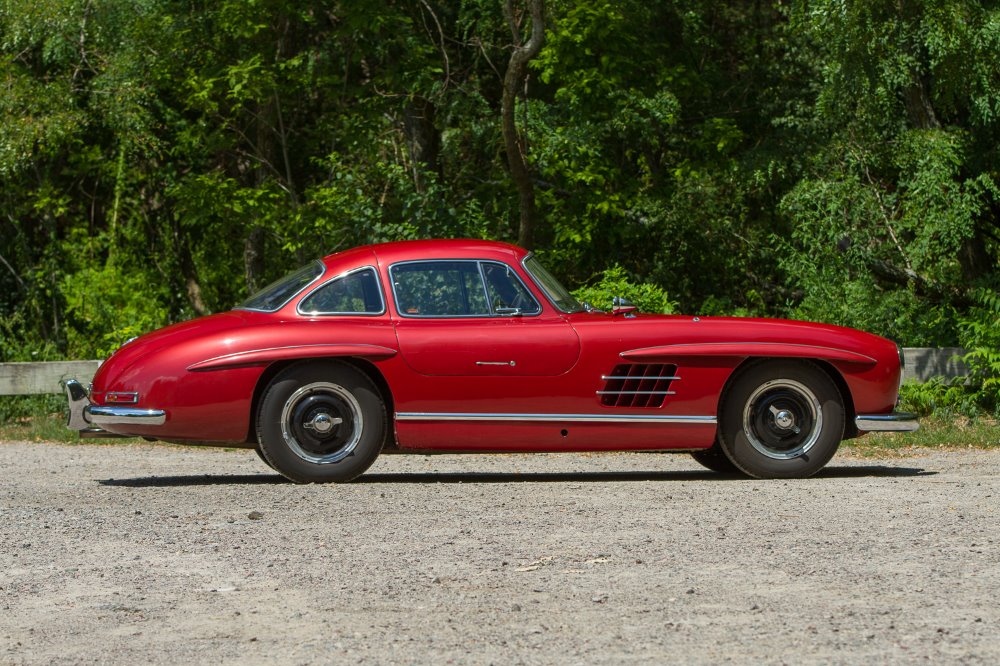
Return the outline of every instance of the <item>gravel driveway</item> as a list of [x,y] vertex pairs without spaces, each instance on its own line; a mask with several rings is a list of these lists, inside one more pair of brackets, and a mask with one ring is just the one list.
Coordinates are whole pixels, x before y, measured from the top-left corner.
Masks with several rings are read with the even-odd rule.
[[840,457],[818,478],[801,481],[750,481],[703,472],[686,455],[384,456],[356,483],[338,486],[294,486],[272,473],[250,452],[151,445],[110,446],[3,443],[0,447],[0,663],[497,663],[626,663],[760,661],[774,663],[892,661],[1000,662],[1000,526],[1000,451],[938,452],[884,462]]

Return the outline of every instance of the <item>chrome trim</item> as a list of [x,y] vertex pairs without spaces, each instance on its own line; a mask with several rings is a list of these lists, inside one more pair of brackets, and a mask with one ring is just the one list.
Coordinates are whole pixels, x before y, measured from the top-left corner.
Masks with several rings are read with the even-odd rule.
[[62,382],[67,397],[69,410],[66,427],[71,430],[82,431],[90,428],[90,423],[85,419],[84,412],[85,408],[90,404],[87,390],[80,382],[75,379],[69,379]]
[[474,365],[481,366],[507,366],[512,367],[516,366],[516,362],[513,360],[509,361],[476,361]]
[[83,409],[84,416],[90,423],[98,425],[132,424],[141,425],[162,425],[166,420],[166,414],[165,410],[130,408],[89,405]]
[[601,379],[605,381],[610,380],[638,380],[642,381],[649,380],[667,380],[671,381],[676,380],[680,380],[681,378],[677,376],[652,376],[648,377],[638,376],[614,376],[602,375]]
[[[318,285],[296,303],[296,313],[303,316],[380,316],[386,314],[387,308],[384,290],[378,270],[371,264],[346,271],[332,277]],[[380,312],[337,312],[315,311],[305,311],[301,309],[301,304],[315,293],[337,280],[345,278],[351,275],[364,271],[370,271],[374,274],[381,305]]]
[[[489,299],[489,291],[486,285],[482,264],[488,263],[502,266],[508,269],[518,281],[537,307],[537,311],[532,313],[520,313],[518,317],[537,317],[543,314],[544,310],[541,304],[516,271],[508,264],[499,260],[471,259],[467,258],[461,259],[435,258],[429,259],[406,260],[394,263],[388,267],[388,271],[395,309],[398,316],[411,319],[486,319],[511,318],[509,314],[499,314],[494,312],[492,304]],[[396,281],[393,272],[396,267],[423,263],[475,263],[484,289],[483,293],[490,312],[486,314],[454,315],[425,315],[404,313],[400,308],[396,287]]]
[[675,392],[671,391],[652,391],[632,390],[628,391],[614,390],[598,390],[595,394],[602,395],[675,395]]
[[483,421],[524,422],[566,422],[589,423],[667,423],[713,425],[717,423],[716,416],[668,415],[616,415],[594,414],[524,414],[502,413],[438,413],[416,412],[397,412],[395,416],[397,421]]
[[854,421],[858,430],[864,432],[912,432],[920,429],[917,415],[910,413],[895,412],[891,414],[873,415],[858,415]]
[[88,392],[81,383],[74,379],[62,381],[68,399],[69,415],[67,422],[68,429],[91,435],[104,432],[99,426],[121,424],[154,425],[162,425],[167,418],[164,410],[92,405],[89,400]]

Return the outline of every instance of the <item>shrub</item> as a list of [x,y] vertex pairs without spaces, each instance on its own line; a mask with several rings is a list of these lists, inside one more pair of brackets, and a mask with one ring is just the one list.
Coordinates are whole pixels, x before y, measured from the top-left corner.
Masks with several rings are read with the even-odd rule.
[[972,308],[960,322],[960,336],[962,344],[969,351],[963,358],[970,370],[970,381],[977,399],[983,408],[1000,413],[1000,296],[993,290],[981,289],[974,294],[979,306]]
[[618,296],[626,299],[638,307],[641,312],[661,314],[673,314],[677,304],[670,300],[668,294],[659,286],[649,283],[635,283],[630,280],[624,268],[619,265],[615,265],[603,271],[598,283],[575,290],[572,294],[582,302],[588,302],[598,309],[610,310],[614,297]]

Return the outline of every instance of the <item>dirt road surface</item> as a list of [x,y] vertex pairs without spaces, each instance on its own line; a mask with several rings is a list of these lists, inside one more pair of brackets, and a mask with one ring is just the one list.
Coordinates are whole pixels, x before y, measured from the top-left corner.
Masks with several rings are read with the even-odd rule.
[[301,487],[282,481],[249,452],[162,446],[109,446],[2,443],[0,452],[0,664],[134,663],[599,664],[686,662],[844,663],[925,661],[1000,663],[1000,451],[938,452],[883,461],[838,457],[820,477],[801,481],[752,481],[705,473],[684,455],[385,456],[355,484]]

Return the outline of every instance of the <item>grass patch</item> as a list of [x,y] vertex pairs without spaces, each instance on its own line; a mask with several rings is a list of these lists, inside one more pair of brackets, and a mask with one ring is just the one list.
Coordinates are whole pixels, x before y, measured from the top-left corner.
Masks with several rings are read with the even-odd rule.
[[71,444],[86,443],[102,444],[121,443],[134,443],[144,441],[139,438],[81,438],[77,432],[69,430],[66,426],[67,399],[62,393],[21,396],[0,396],[0,442],[9,441],[56,442]]
[[972,418],[961,416],[938,416],[932,415],[920,418],[920,430],[910,433],[870,433],[862,437],[846,441],[844,445],[844,453],[864,457],[889,457],[903,455],[919,454],[921,449],[993,449],[1000,448],[1000,423],[995,419],[983,416]]
[[76,431],[69,430],[66,426],[66,417],[62,414],[47,414],[49,415],[16,418],[11,422],[0,424],[0,442],[10,441],[55,442],[70,444],[132,444],[144,441],[140,438],[81,438]]
[[11,441],[56,442],[71,444],[85,443],[98,444],[125,443],[135,443],[143,441],[139,438],[81,438],[76,431],[69,430],[66,426],[66,415],[64,411],[55,411],[60,408],[60,403],[65,404],[65,398],[61,397],[53,398],[49,396],[32,396],[16,398],[5,397],[0,402],[0,442]]

